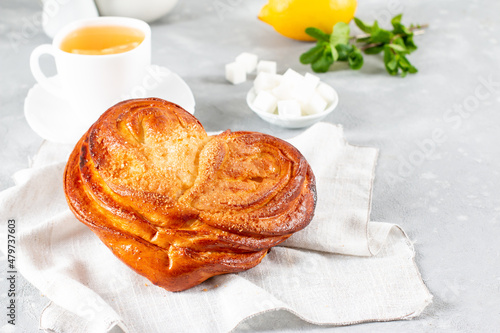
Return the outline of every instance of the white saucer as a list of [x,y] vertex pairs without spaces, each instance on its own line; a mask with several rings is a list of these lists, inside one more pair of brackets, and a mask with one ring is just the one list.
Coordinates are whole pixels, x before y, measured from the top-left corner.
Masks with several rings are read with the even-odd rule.
[[[35,84],[29,91],[24,104],[24,113],[28,123],[33,130],[43,138],[49,141],[60,143],[75,144],[97,118],[89,123],[83,123],[75,120],[71,113],[69,103],[49,93],[38,84]],[[156,69],[161,70],[162,76],[157,80],[148,82],[157,82],[157,84],[148,84],[148,89],[143,89],[142,92],[146,92],[147,96],[128,96],[126,99],[137,97],[157,97],[174,103],[179,105],[192,114],[194,114],[195,102],[192,92],[187,84],[176,74],[164,67],[157,66]],[[57,75],[48,79],[58,84],[58,76]]]

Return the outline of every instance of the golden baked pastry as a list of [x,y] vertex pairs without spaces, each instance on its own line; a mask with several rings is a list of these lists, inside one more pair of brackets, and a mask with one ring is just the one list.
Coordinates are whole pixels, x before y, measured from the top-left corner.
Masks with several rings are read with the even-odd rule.
[[314,176],[308,163],[295,147],[277,138],[257,132],[226,132],[209,137],[198,120],[179,106],[157,98],[125,100],[108,109],[77,143],[66,166],[64,178],[64,189],[70,208],[78,219],[89,227],[123,262],[155,284],[171,291],[181,291],[194,286],[215,275],[243,271],[255,266],[262,260],[270,248],[280,243],[309,224],[314,212],[316,197]]

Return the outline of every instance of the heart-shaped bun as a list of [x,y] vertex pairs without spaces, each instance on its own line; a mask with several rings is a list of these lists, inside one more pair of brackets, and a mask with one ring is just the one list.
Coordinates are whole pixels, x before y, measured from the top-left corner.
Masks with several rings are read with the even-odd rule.
[[284,241],[293,233],[306,227],[313,217],[316,199],[314,175],[308,163],[298,150],[283,140],[257,132],[226,132],[209,137],[198,120],[178,105],[156,98],[125,100],[108,109],[78,142],[70,157],[65,170],[64,187],[68,203],[75,216],[89,227],[123,262],[155,284],[171,291],[180,291],[194,286],[215,275],[242,271],[256,266],[264,257],[270,248]]

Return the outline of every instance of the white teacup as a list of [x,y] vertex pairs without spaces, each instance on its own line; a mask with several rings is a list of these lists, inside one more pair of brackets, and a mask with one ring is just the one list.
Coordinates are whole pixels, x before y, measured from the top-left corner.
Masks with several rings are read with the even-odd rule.
[[[31,55],[30,62],[31,71],[35,78],[42,87],[50,93],[69,102],[73,109],[67,111],[75,114],[75,121],[93,122],[105,111],[119,100],[121,96],[132,90],[136,85],[140,84],[144,76],[144,71],[151,63],[151,30],[148,24],[140,20],[122,17],[98,17],[76,21],[66,26],[59,31],[54,38],[52,44],[43,44],[34,49]],[[66,52],[61,49],[61,44],[65,37],[76,29],[91,26],[123,26],[138,29],[144,33],[144,40],[134,49],[121,53],[101,55],[85,55]],[[45,54],[52,55],[55,59],[56,67],[60,85],[56,84],[44,75],[40,67],[39,58]]]

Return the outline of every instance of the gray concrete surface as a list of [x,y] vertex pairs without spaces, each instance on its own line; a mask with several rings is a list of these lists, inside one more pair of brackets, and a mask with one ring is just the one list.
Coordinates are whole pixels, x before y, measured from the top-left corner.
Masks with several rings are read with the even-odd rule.
[[[387,75],[379,56],[365,57],[365,66],[359,71],[352,71],[342,66],[336,66],[320,78],[336,88],[340,97],[340,105],[325,121],[343,125],[349,143],[378,147],[380,151],[373,198],[372,220],[399,223],[415,242],[418,263],[425,282],[434,296],[434,301],[419,318],[409,321],[364,324],[338,328],[312,326],[287,313],[278,312],[254,318],[240,325],[239,331],[442,332],[491,332],[500,331],[500,67],[500,3],[495,1],[459,0],[380,0],[372,1],[360,0],[357,15],[369,22],[376,18],[386,25],[390,16],[404,12],[403,22],[428,23],[430,27],[425,34],[415,39],[420,49],[409,57],[420,72],[403,79]],[[244,97],[252,83],[231,86],[224,80],[224,65],[243,51],[256,53],[262,58],[278,61],[279,72],[291,67],[304,74],[309,68],[299,63],[299,55],[312,45],[283,38],[255,17],[264,1],[223,0],[209,1],[181,0],[175,11],[153,24],[153,63],[168,67],[180,75],[189,84],[197,100],[196,114],[207,130],[257,130],[285,138],[295,135],[301,130],[286,130],[267,124],[254,115],[246,105]],[[29,54],[36,45],[51,41],[41,31],[39,21],[40,3],[33,0],[1,0],[0,12],[0,191],[13,185],[10,174],[27,166],[43,140],[29,128],[23,115],[23,102],[28,90],[35,82],[29,70]],[[21,278],[17,284],[19,308],[17,323],[18,332],[38,332],[38,315],[49,300]],[[0,259],[2,309],[6,298],[6,257]],[[0,310],[0,328],[6,324],[5,309]]]

